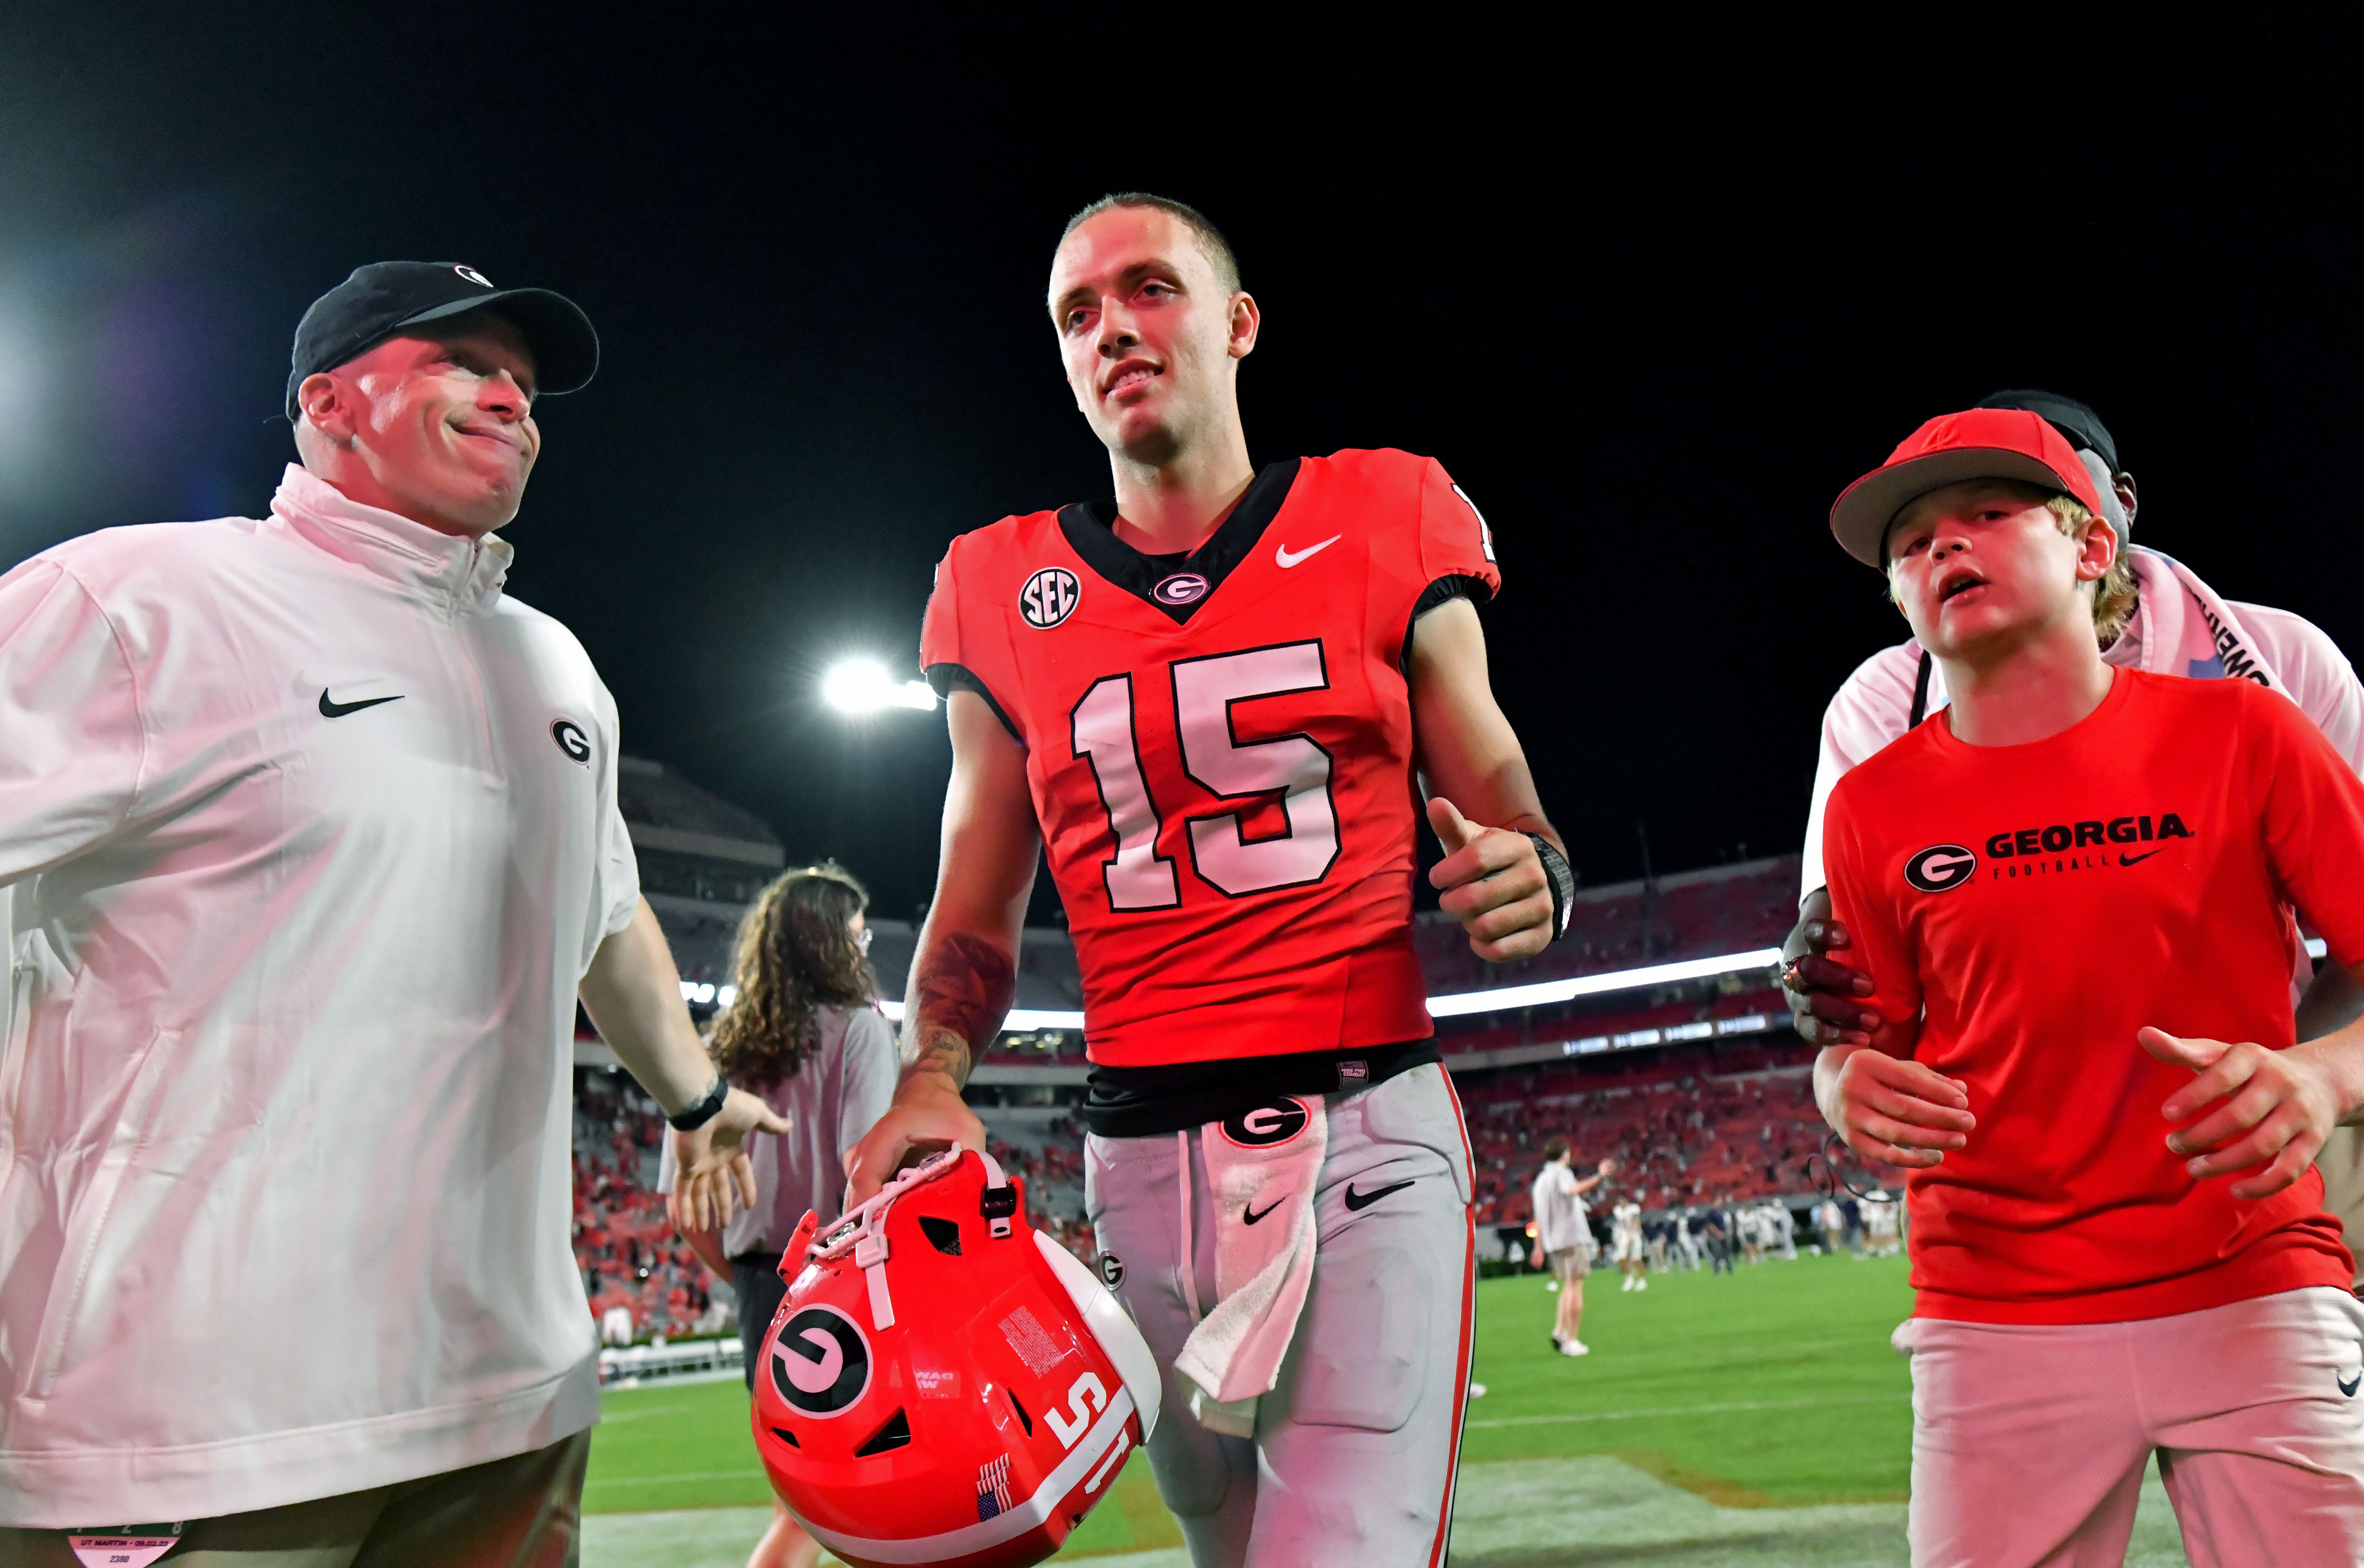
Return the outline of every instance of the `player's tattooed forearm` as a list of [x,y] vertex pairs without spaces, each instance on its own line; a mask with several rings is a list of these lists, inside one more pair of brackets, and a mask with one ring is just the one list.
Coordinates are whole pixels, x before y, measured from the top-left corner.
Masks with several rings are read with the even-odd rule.
[[931,940],[920,955],[911,986],[915,1052],[910,1070],[928,1068],[947,1073],[956,1084],[965,1083],[973,1062],[1001,1026],[1014,997],[1014,965],[1011,957],[987,940],[972,933],[951,933]]
[[931,1026],[917,1036],[909,1050],[905,1071],[906,1075],[924,1071],[940,1072],[948,1076],[957,1087],[965,1085],[973,1063],[972,1053],[967,1042],[951,1030]]

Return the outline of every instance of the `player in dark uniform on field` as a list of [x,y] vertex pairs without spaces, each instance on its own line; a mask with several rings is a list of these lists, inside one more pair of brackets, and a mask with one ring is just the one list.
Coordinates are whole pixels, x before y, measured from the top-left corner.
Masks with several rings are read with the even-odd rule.
[[1111,455],[1116,499],[1008,519],[957,539],[940,568],[923,636],[922,664],[947,701],[955,754],[937,892],[912,970],[897,1104],[853,1154],[852,1202],[865,1197],[915,1150],[985,1140],[958,1091],[1010,1005],[1018,938],[1038,854],[1046,850],[1081,962],[1090,1058],[1088,1199],[1109,1279],[1165,1366],[1165,1402],[1149,1454],[1199,1566],[1441,1563],[1469,1358],[1474,1262],[1469,1160],[1457,1104],[1435,1051],[1410,929],[1419,786],[1448,856],[1431,875],[1483,958],[1532,957],[1563,928],[1573,883],[1513,734],[1491,696],[1477,608],[1500,583],[1486,522],[1434,461],[1386,450],[1251,465],[1236,402],[1237,364],[1255,345],[1260,316],[1220,234],[1179,203],[1128,195],[1079,214],[1055,253],[1048,299],[1073,393]]

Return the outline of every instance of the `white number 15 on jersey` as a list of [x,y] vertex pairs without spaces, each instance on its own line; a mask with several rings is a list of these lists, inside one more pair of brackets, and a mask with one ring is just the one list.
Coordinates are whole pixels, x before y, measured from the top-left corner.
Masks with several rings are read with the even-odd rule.
[[[1279,794],[1288,830],[1281,837],[1252,840],[1244,837],[1242,811],[1189,817],[1187,835],[1195,869],[1201,879],[1231,897],[1321,881],[1338,856],[1339,841],[1329,753],[1304,733],[1242,743],[1232,728],[1232,705],[1259,698],[1328,687],[1321,644],[1315,640],[1174,662],[1169,667],[1184,773],[1211,795],[1229,801]],[[1102,870],[1113,910],[1171,909],[1181,902],[1174,860],[1156,851],[1160,820],[1142,770],[1131,674],[1105,676],[1091,686],[1072,710],[1073,754],[1092,767],[1117,847]]]

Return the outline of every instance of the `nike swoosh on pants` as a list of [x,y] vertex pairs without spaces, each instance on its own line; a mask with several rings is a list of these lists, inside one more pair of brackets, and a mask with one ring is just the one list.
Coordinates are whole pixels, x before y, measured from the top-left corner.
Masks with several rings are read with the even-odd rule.
[[1358,1211],[1388,1195],[1413,1184],[1412,1180],[1407,1179],[1373,1191],[1367,1194],[1358,1193],[1350,1182],[1344,1195],[1344,1202],[1350,1211]]

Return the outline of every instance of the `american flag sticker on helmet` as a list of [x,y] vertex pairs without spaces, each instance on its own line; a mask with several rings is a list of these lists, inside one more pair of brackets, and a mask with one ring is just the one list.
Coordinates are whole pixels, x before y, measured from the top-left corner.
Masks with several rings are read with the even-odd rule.
[[977,1484],[977,1514],[980,1521],[993,1518],[1009,1508],[1013,1505],[1009,1482],[1010,1457],[1006,1453],[980,1467]]

